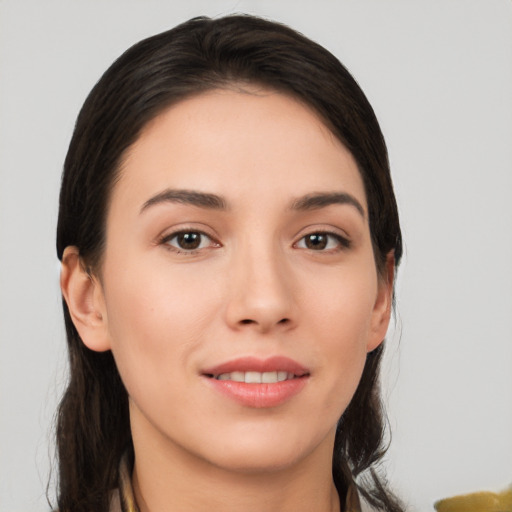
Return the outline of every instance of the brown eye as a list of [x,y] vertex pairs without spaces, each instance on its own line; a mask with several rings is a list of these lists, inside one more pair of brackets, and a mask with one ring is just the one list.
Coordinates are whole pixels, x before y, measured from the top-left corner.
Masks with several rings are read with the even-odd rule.
[[210,237],[203,233],[198,231],[184,231],[173,234],[162,241],[179,251],[192,251],[205,248],[209,246],[213,243]]
[[197,249],[201,243],[201,239],[202,235],[194,232],[188,233],[181,233],[176,236],[177,244],[180,248],[190,250]]
[[300,239],[296,246],[297,247],[303,249],[307,249],[315,251],[327,251],[345,248],[349,248],[350,244],[349,240],[337,234],[331,233],[315,232],[317,233],[311,233]]
[[311,234],[304,237],[306,247],[309,249],[318,250],[322,250],[326,248],[328,241],[328,236],[324,234]]

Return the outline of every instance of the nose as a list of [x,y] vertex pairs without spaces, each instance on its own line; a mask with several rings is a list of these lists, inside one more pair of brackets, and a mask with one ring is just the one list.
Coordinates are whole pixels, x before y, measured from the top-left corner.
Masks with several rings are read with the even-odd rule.
[[226,321],[230,327],[237,330],[244,329],[251,329],[261,333],[266,333],[276,330],[287,330],[293,328],[297,321],[297,312],[294,289],[295,283],[290,269],[283,254],[278,250],[256,248],[252,246],[234,256],[229,278],[229,297],[226,309]]

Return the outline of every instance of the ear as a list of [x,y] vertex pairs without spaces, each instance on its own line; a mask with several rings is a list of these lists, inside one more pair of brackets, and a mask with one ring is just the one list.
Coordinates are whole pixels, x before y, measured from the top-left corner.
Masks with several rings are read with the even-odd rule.
[[73,322],[84,344],[91,350],[101,352],[111,349],[103,290],[99,280],[88,272],[84,267],[77,247],[70,246],[65,249],[63,256],[60,281],[61,291],[66,302]]
[[378,290],[371,321],[371,333],[370,331],[367,347],[367,352],[371,352],[383,342],[385,336],[389,325],[391,314],[393,299],[393,291],[395,267],[394,251],[390,251],[387,256],[383,275],[378,276]]

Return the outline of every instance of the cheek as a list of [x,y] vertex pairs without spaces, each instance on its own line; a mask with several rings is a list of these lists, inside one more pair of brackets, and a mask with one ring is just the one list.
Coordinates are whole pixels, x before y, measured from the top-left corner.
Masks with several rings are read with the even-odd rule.
[[340,267],[339,271],[317,271],[314,276],[313,285],[308,287],[303,290],[304,300],[308,302],[311,323],[315,325],[319,333],[324,333],[335,342],[357,345],[365,344],[369,334],[378,289],[376,271],[371,259],[367,263],[363,260],[354,265],[344,267]]
[[328,406],[342,412],[349,402],[358,385],[366,360],[367,346],[370,336],[373,313],[377,292],[377,276],[370,260],[369,264],[352,267],[350,272],[339,272],[335,280],[332,275],[316,273],[315,287],[310,289],[308,294],[310,307],[302,313],[307,315],[306,325],[310,327],[309,338],[316,341],[313,346],[320,369],[326,380]]
[[108,268],[108,280],[105,290],[108,324],[112,350],[121,375],[130,394],[137,393],[135,387],[151,385],[154,380],[154,387],[159,388],[156,380],[160,378],[160,385],[166,385],[164,381],[177,373],[190,359],[209,324],[215,316],[218,300],[212,297],[214,290],[203,285],[203,279],[189,279],[186,272],[171,272],[169,266],[152,264],[145,267],[139,263],[130,266],[130,260],[126,259],[122,269]]

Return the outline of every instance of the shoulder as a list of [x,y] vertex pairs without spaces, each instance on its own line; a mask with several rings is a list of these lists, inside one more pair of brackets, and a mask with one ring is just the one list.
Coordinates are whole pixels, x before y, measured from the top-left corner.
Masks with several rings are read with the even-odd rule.
[[360,497],[360,512],[379,512],[378,510],[373,507],[361,496]]
[[119,491],[117,489],[112,492],[110,503],[109,512],[122,512],[122,510]]
[[373,507],[368,503],[357,489],[356,484],[351,484],[348,489],[346,498],[344,512],[380,512]]

